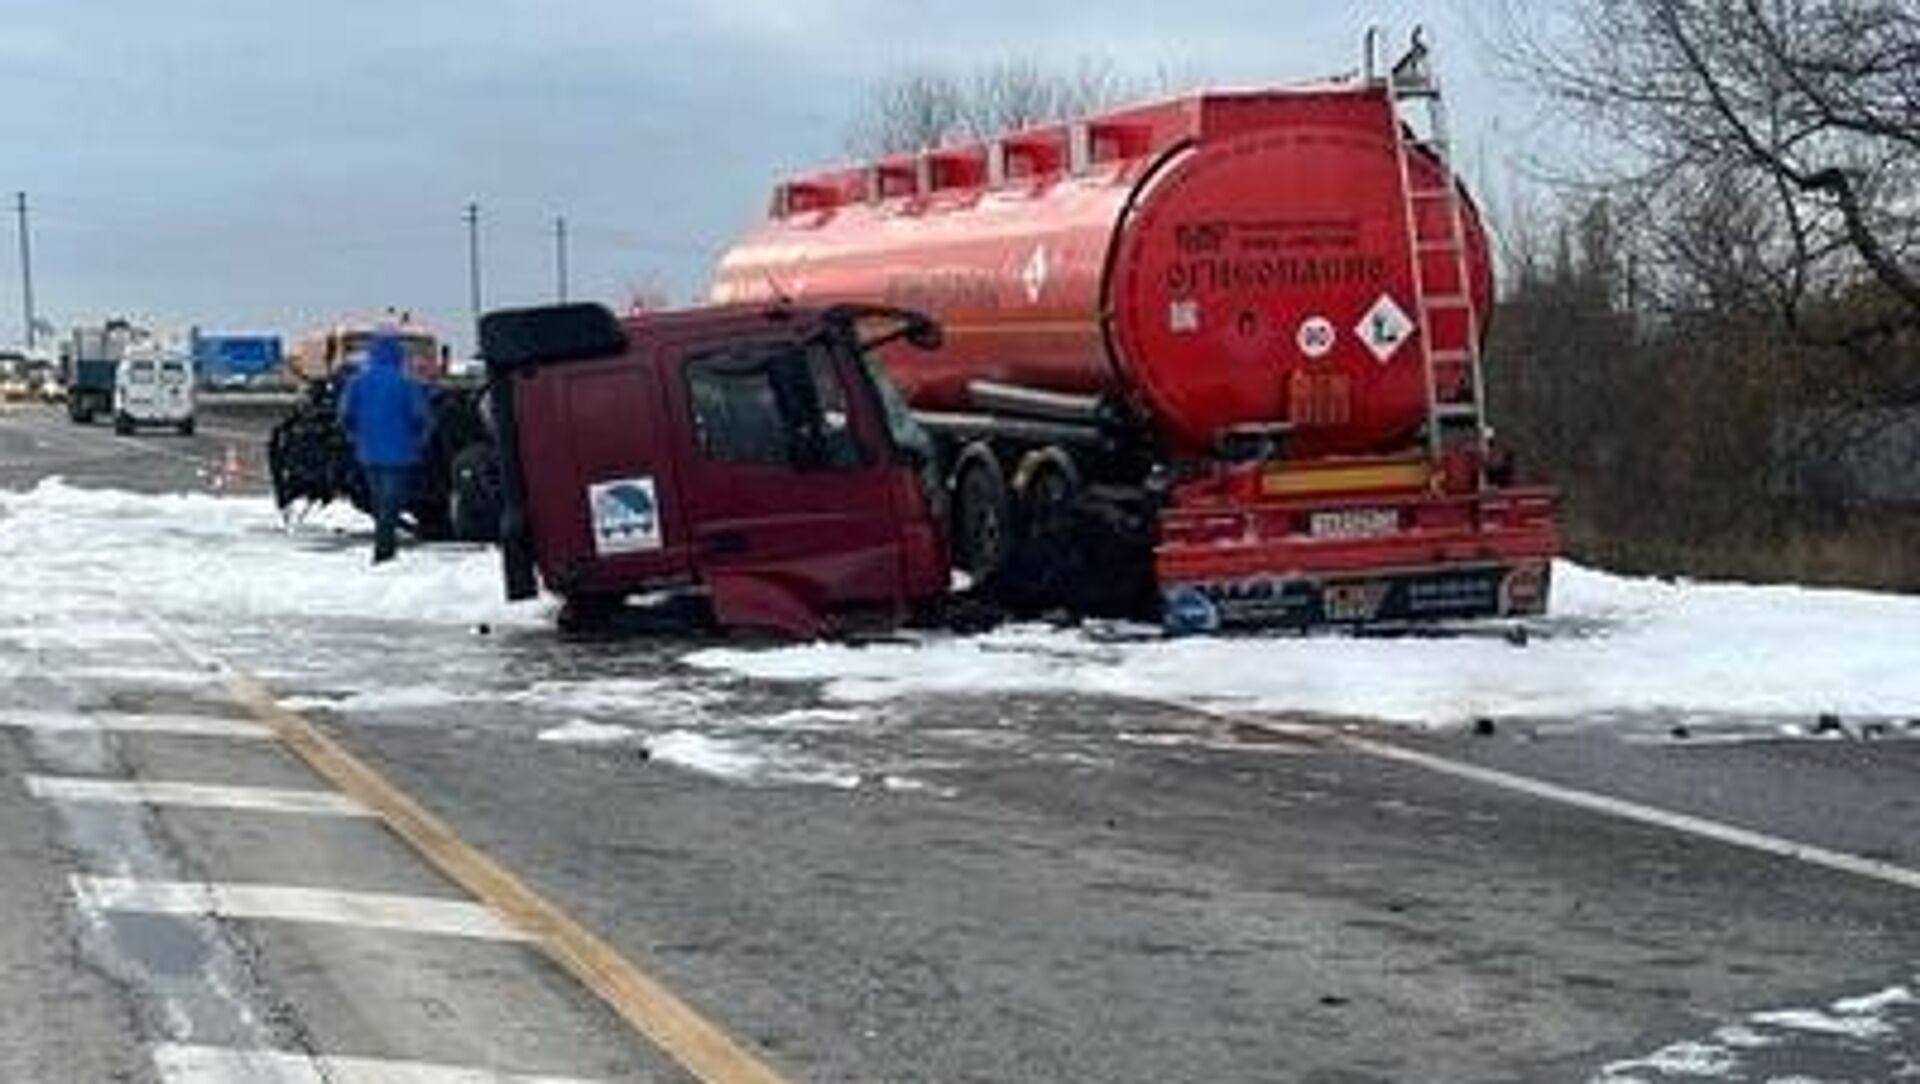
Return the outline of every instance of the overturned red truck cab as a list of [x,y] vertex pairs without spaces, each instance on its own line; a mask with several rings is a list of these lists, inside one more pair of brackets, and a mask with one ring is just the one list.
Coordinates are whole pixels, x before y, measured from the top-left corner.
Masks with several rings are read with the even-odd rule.
[[618,318],[597,304],[492,312],[480,324],[499,454],[502,551],[508,598],[531,598],[542,584],[565,600],[562,624],[587,626],[609,616],[631,596],[651,594],[692,601],[719,626],[807,638],[907,620],[946,593],[949,579],[930,444],[868,354],[889,341],[937,346],[939,329],[918,314],[875,306],[845,305],[816,309],[754,305]]

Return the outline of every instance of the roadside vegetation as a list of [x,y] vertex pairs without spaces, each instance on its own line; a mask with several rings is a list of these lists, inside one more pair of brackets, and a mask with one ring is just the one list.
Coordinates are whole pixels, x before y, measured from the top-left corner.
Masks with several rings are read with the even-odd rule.
[[1920,300],[1920,7],[1911,0],[1604,0],[1550,16],[1507,14],[1503,46],[1509,74],[1542,93],[1560,120],[1583,134],[1584,160],[1542,166],[1555,209],[1535,216],[1504,209],[1505,293],[1489,356],[1493,416],[1506,435],[1563,488],[1570,548],[1576,556],[1623,570],[1920,588]]

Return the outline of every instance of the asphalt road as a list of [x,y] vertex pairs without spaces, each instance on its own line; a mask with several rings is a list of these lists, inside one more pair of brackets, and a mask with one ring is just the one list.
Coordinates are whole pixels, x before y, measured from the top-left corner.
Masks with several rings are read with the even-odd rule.
[[[1454,1081],[1892,1080],[1920,1077],[1920,1006],[1887,992],[1920,979],[1920,869],[1920,743],[1901,729],[1815,741],[1774,741],[1776,719],[1703,731],[1697,720],[1553,720],[1418,737],[1357,722],[1211,719],[1168,706],[1086,697],[939,697],[872,707],[845,719],[803,687],[762,686],[685,670],[677,643],[570,644],[531,630],[488,636],[318,618],[272,632],[235,627],[203,648],[252,667],[288,650],[331,661],[274,680],[350,750],[793,1081]],[[309,1079],[181,1074],[201,1047],[399,1061],[600,1080],[683,1080],[685,1071],[533,948],[514,941],[343,923],[145,914],[78,893],[73,875],[170,882],[286,885],[453,903],[464,895],[366,816],[91,802],[30,789],[28,777],[330,789],[271,740],[52,727],[181,716],[246,722],[247,712],[185,657],[131,671],[55,648],[57,628],[0,626],[0,904],[21,920],[0,926],[0,1081],[33,1081]],[[257,417],[204,418],[200,437],[114,437],[32,409],[0,412],[0,489],[47,477],[147,491],[257,487]],[[535,736],[581,716],[658,733],[708,730],[777,743],[821,770],[817,778],[727,779],[644,753],[648,744],[556,745]],[[650,707],[597,707],[524,692],[607,675],[659,683]],[[457,703],[356,701],[341,685],[415,687],[425,670],[495,692]],[[68,620],[116,620],[113,600],[76,588]],[[1614,810],[1505,784],[1510,778],[1622,803]],[[1773,851],[1706,838],[1700,825],[1749,831]],[[1865,873],[1835,869],[1822,855],[1879,861]],[[1413,764],[1381,748],[1441,758]]]

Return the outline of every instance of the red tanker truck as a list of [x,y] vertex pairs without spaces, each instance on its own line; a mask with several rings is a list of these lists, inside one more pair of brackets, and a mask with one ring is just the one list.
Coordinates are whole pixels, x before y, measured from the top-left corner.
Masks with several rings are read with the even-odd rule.
[[1511,460],[1494,445],[1485,415],[1480,356],[1493,293],[1487,239],[1478,212],[1449,169],[1444,109],[1419,39],[1393,69],[1342,83],[1285,89],[1203,92],[1059,125],[794,177],[775,186],[769,215],[723,255],[711,292],[714,302],[879,303],[926,311],[945,328],[944,346],[929,353],[893,348],[882,361],[938,444],[949,496],[953,562],[1014,603],[1162,614],[1181,627],[1389,622],[1540,613],[1557,543],[1551,489],[1514,484]]

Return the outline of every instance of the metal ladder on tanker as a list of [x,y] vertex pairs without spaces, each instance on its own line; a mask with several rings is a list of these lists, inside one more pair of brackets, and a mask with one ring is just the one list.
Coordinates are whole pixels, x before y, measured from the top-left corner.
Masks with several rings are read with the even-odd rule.
[[[1394,64],[1385,81],[1389,96],[1396,157],[1403,194],[1426,390],[1428,455],[1437,464],[1448,447],[1464,437],[1474,443],[1477,486],[1486,487],[1491,434],[1486,425],[1480,318],[1473,304],[1462,194],[1454,175],[1445,104],[1421,33],[1415,32],[1409,52]],[[1422,101],[1428,106],[1425,136],[1415,133],[1402,118],[1401,102]],[[1417,187],[1413,156],[1424,152],[1434,160],[1441,184]],[[1461,371],[1461,394],[1443,399],[1441,370],[1456,367]],[[1432,217],[1421,210],[1433,204],[1441,208],[1442,235],[1432,234]],[[1443,274],[1432,274],[1435,262],[1447,267]],[[1459,316],[1435,318],[1453,312]]]

